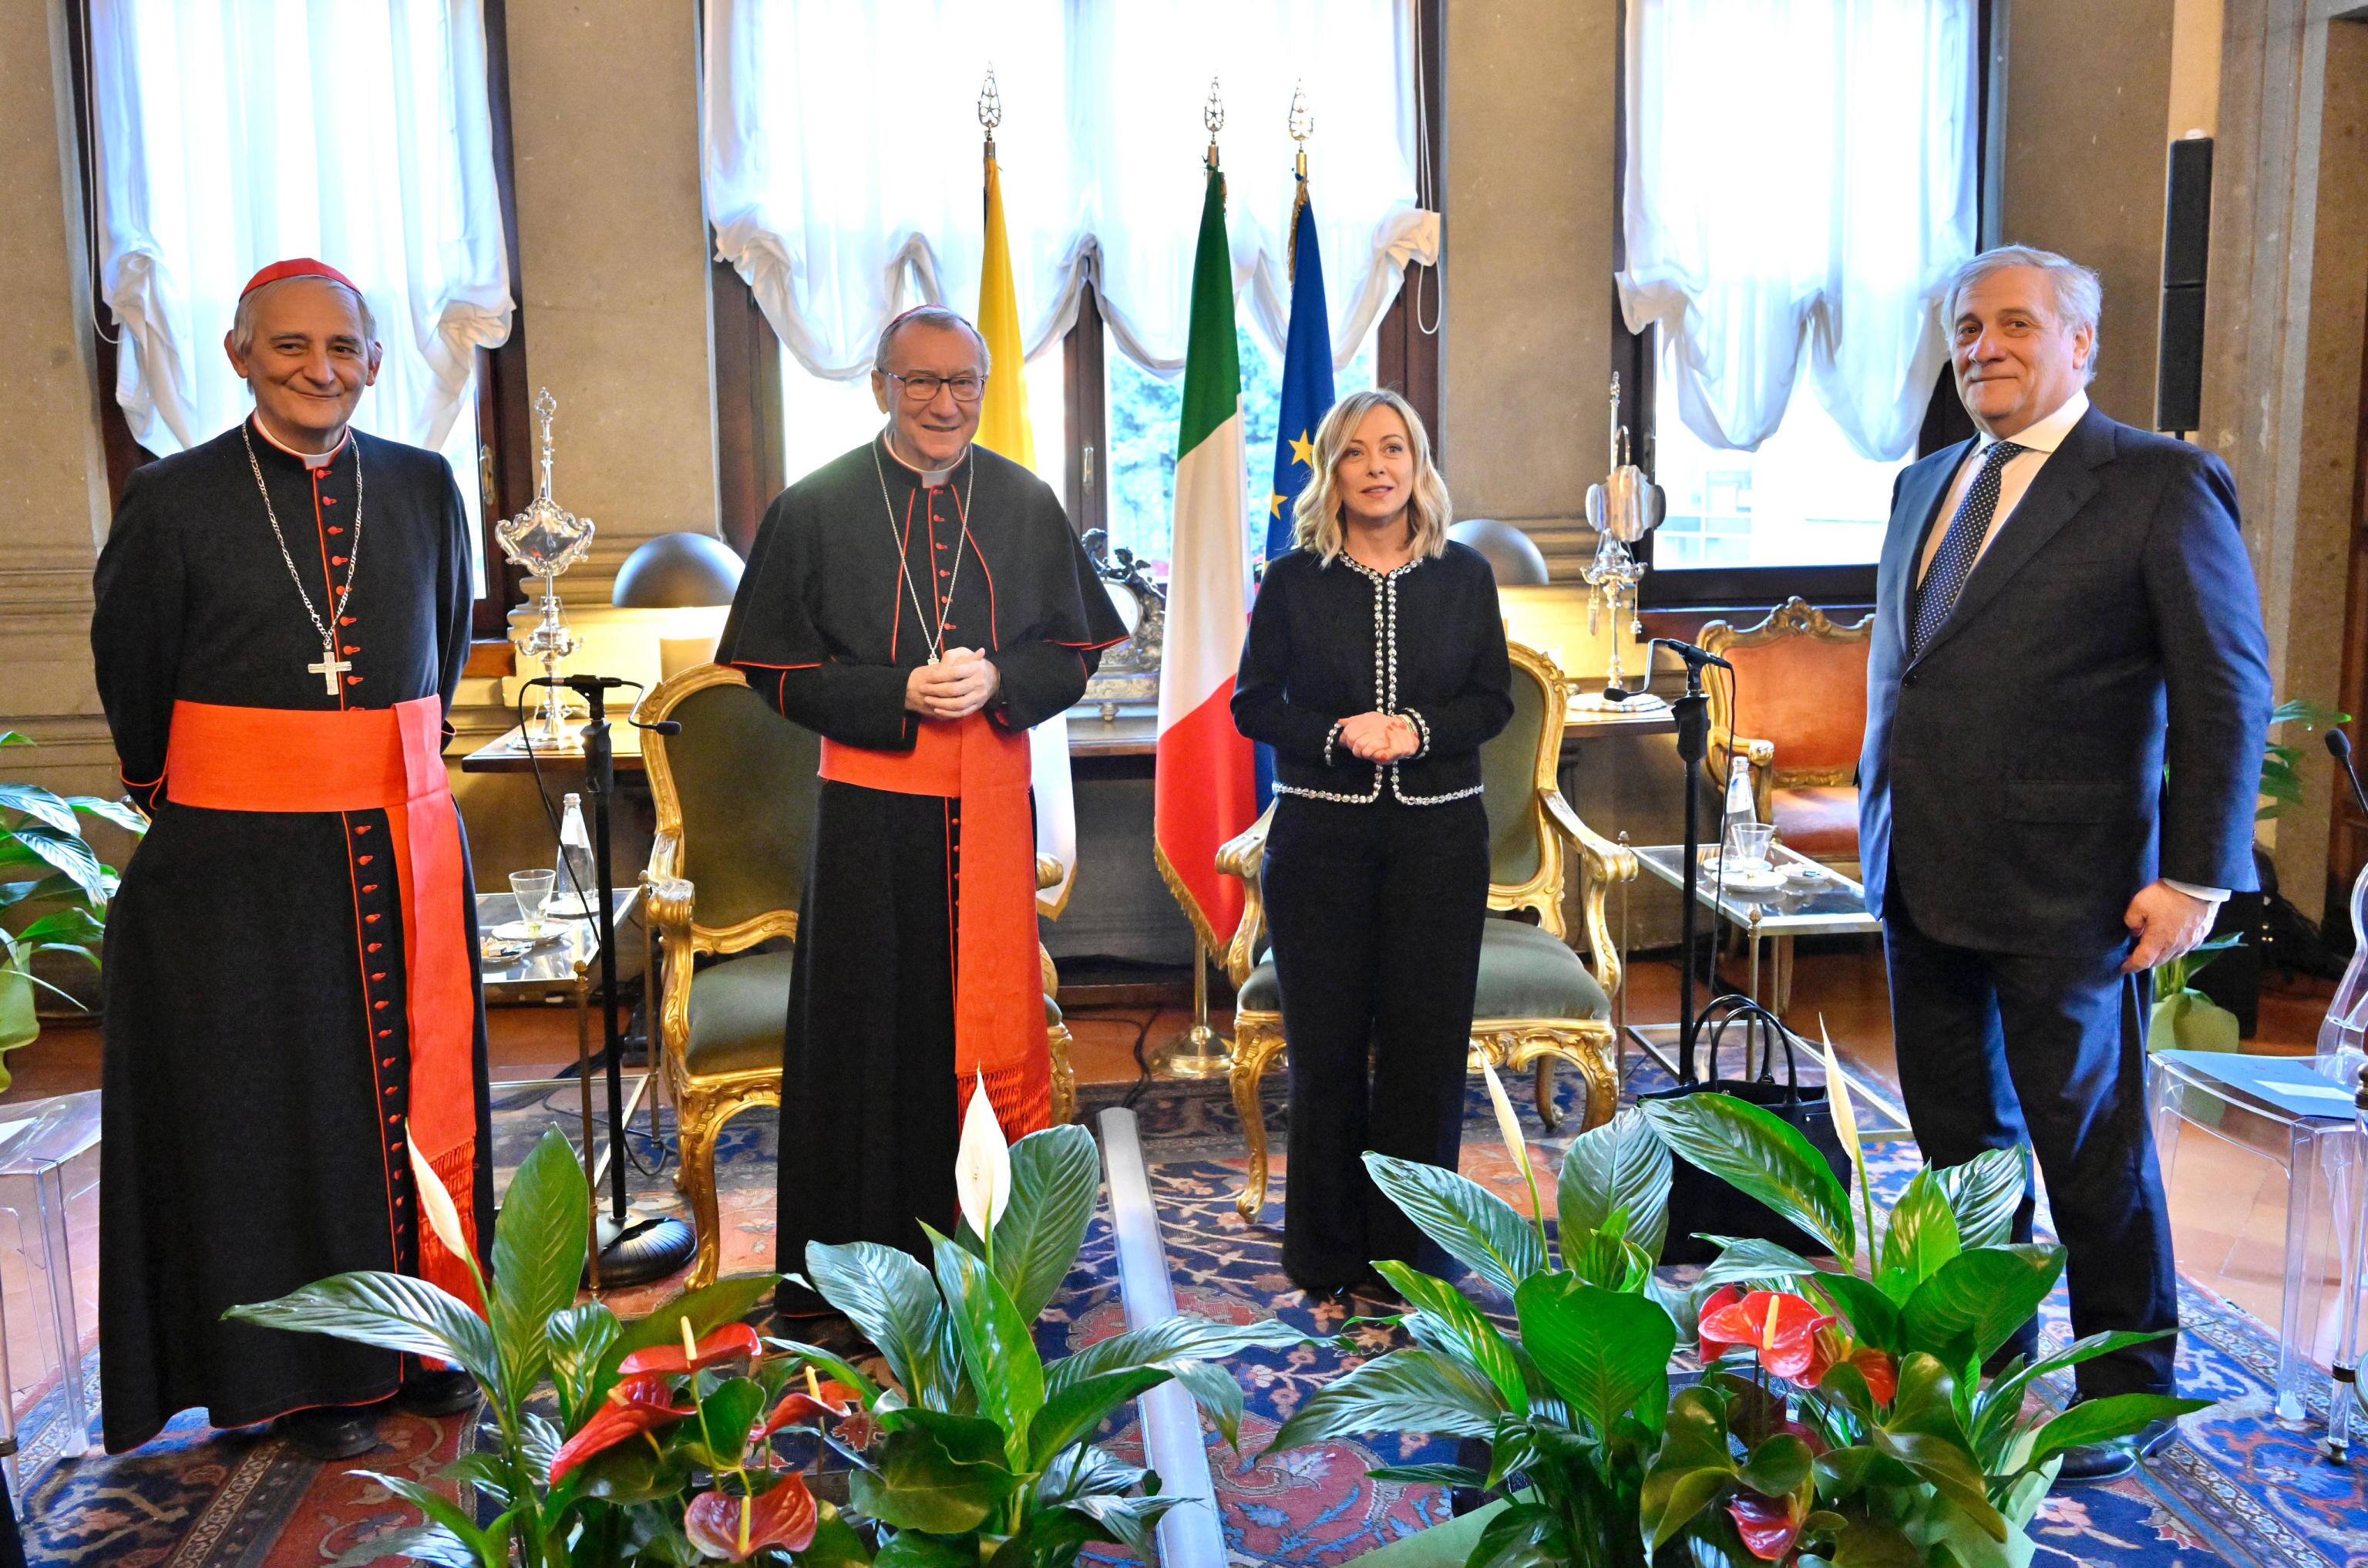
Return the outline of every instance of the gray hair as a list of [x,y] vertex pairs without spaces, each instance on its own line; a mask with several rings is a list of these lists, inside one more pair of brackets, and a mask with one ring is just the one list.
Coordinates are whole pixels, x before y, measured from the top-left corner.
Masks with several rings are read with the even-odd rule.
[[[315,281],[340,288],[346,287],[336,279],[306,275],[281,278],[256,290],[240,300],[235,310],[231,336],[234,350],[243,357],[251,351],[256,331],[255,315],[257,303],[264,296],[290,283]],[[347,289],[355,302],[359,317],[364,343],[372,345],[378,341],[374,317],[365,297],[358,290]]]
[[1954,321],[1957,298],[1964,290],[1990,274],[2012,267],[2030,267],[2044,273],[2050,280],[2057,316],[2064,325],[2075,331],[2086,326],[2091,335],[2091,349],[2084,369],[2088,380],[2095,379],[2100,344],[2101,281],[2095,271],[2055,252],[2021,244],[2005,244],[1984,251],[1960,265],[1949,280],[1943,301],[1943,325],[1948,328]]
[[919,325],[962,331],[972,336],[979,347],[983,371],[992,371],[992,354],[983,335],[974,324],[957,312],[940,305],[926,304],[904,312],[889,321],[883,327],[877,340],[873,369],[885,373],[894,339],[904,328]]

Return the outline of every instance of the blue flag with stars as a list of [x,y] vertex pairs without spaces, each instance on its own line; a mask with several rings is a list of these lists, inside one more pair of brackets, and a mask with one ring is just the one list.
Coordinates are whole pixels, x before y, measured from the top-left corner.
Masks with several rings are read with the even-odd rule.
[[1271,494],[1267,509],[1263,559],[1271,560],[1293,548],[1293,502],[1314,476],[1314,433],[1335,401],[1332,356],[1316,229],[1304,176],[1298,183],[1292,229],[1291,307],[1281,381],[1277,438]]

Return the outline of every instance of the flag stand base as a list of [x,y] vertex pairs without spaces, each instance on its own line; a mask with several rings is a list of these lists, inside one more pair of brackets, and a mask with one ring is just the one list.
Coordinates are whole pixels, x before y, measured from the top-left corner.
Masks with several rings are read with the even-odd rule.
[[1207,979],[1208,955],[1205,946],[1196,940],[1194,970],[1194,1023],[1163,1042],[1150,1053],[1149,1063],[1154,1075],[1196,1081],[1228,1077],[1234,1065],[1232,1042],[1209,1024]]

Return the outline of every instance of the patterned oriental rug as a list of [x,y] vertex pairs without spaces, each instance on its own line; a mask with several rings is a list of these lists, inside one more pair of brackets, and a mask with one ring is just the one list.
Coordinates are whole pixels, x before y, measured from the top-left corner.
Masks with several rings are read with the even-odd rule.
[[[461,1419],[389,1418],[381,1451],[344,1464],[315,1465],[256,1431],[214,1432],[191,1415],[133,1456],[59,1459],[61,1400],[52,1392],[24,1423],[28,1559],[37,1568],[313,1568],[413,1517],[411,1509],[352,1471],[370,1468],[428,1477],[467,1437]],[[2328,1568],[2368,1562],[2368,1472],[2328,1465],[2315,1448],[2324,1409],[2305,1426],[2283,1426],[2271,1415],[2275,1338],[2247,1314],[2184,1285],[2180,1388],[2219,1404],[2183,1424],[2181,1439],[2132,1479],[2055,1495],[2033,1529],[2042,1562],[2160,1567],[2223,1562],[2274,1568]],[[1452,1444],[1395,1433],[1260,1458],[1261,1444],[1304,1398],[1349,1362],[1327,1343],[1245,1357],[1237,1365],[1247,1401],[1242,1456],[1209,1438],[1224,1536],[1236,1562],[1329,1568],[1448,1517],[1440,1491],[1369,1480],[1375,1465],[1452,1460]],[[1280,1225],[1288,1160],[1278,1156],[1271,1199],[1259,1224],[1247,1226],[1233,1210],[1243,1166],[1238,1124],[1222,1085],[1159,1086],[1137,1106],[1178,1299],[1184,1310],[1229,1320],[1277,1315],[1326,1336],[1341,1329],[1343,1311],[1309,1302],[1281,1272]],[[736,1121],[719,1150],[726,1271],[771,1265],[775,1124],[756,1114]],[[1065,1354],[1123,1327],[1110,1233],[1098,1220],[1075,1274],[1037,1330],[1047,1356]],[[497,1108],[497,1142],[505,1176],[547,1124],[575,1127],[573,1085],[515,1093]],[[1469,1102],[1463,1170],[1521,1207],[1527,1194],[1476,1086]],[[1915,1169],[1914,1146],[1897,1141],[1871,1149],[1877,1183],[1895,1193]],[[636,1201],[648,1210],[674,1207],[669,1170],[635,1171]],[[1140,1461],[1140,1441],[1131,1414],[1102,1435],[1112,1449]],[[2044,1331],[2054,1344],[2068,1339],[2061,1294],[2048,1306]],[[671,1291],[655,1287],[610,1298],[629,1313]],[[1268,1118],[1281,1145],[1285,1121],[1280,1083],[1272,1085]],[[1649,1063],[1632,1070],[1631,1089],[1656,1088],[1667,1080]],[[1568,1137],[1544,1135],[1530,1121],[1550,1169]],[[1376,1354],[1391,1342],[1381,1330],[1365,1332],[1358,1350]],[[82,1369],[96,1406],[97,1355]],[[1087,1114],[1115,1096],[1087,1093]],[[636,1139],[643,1161],[658,1152]]]

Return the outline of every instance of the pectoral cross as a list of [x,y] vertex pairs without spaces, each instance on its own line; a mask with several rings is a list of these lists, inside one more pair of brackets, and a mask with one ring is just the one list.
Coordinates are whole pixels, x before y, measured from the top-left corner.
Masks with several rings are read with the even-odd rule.
[[334,648],[324,646],[323,660],[307,665],[307,672],[322,676],[325,696],[336,696],[338,688],[338,676],[353,668],[350,662],[336,658]]

